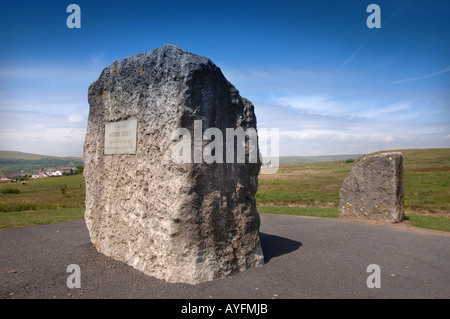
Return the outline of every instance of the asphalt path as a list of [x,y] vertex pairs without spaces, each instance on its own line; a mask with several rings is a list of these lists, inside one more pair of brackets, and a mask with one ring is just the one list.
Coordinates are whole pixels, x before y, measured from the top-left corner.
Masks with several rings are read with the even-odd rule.
[[[422,231],[412,228],[382,224],[372,224],[335,219],[272,215],[261,215],[261,239],[265,260],[264,266],[247,270],[229,277],[194,285],[166,282],[146,275],[123,263],[111,259],[97,252],[91,243],[84,221],[76,221],[4,230],[0,231],[0,299],[19,298],[160,298],[245,299],[358,298],[450,298],[450,236],[445,233]],[[81,287],[69,289],[67,285],[67,278],[72,274],[66,271],[71,263],[80,266]],[[368,277],[375,274],[366,270],[370,264],[378,264],[380,271],[380,288],[368,288],[367,283]]]

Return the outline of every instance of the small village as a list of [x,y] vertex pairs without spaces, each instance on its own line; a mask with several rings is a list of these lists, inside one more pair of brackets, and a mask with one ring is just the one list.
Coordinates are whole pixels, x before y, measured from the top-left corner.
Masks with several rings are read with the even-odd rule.
[[39,179],[43,179],[53,177],[59,177],[64,175],[68,175],[75,174],[77,170],[77,167],[53,167],[49,168],[42,168],[39,170],[35,170],[28,173],[28,174],[24,173],[20,173],[2,174],[0,177],[0,183],[12,183],[20,181]]

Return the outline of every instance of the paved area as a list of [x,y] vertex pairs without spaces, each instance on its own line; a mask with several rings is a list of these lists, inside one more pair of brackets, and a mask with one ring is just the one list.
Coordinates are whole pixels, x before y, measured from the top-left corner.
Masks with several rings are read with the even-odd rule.
[[[0,231],[0,298],[203,298],[252,298],[265,299],[278,298],[282,299],[299,298],[450,298],[450,235],[426,232],[400,226],[371,224],[333,219],[270,215],[261,215],[261,238],[266,264],[262,267],[248,270],[230,277],[196,285],[168,283],[145,275],[129,266],[106,257],[96,251],[90,242],[84,221],[77,221],[12,229]],[[68,289],[66,282],[68,277],[67,268],[71,263],[79,265],[81,273],[81,288]],[[368,289],[366,281],[371,274],[366,271],[369,264],[377,264],[380,268],[380,288]]]

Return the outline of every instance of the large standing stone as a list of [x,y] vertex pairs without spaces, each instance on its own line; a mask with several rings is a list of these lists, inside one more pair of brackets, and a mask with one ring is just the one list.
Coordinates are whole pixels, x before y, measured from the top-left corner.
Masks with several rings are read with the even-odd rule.
[[83,155],[86,184],[86,206],[85,219],[92,242],[99,251],[106,255],[129,264],[149,275],[172,282],[199,283],[263,264],[263,254],[260,246],[259,229],[260,221],[254,198],[258,185],[259,159],[255,164],[215,163],[173,163],[172,148],[179,141],[172,141],[171,136],[175,129],[186,127],[194,138],[194,121],[202,123],[203,131],[211,127],[220,129],[225,136],[226,128],[256,128],[256,119],[252,103],[240,97],[239,92],[225,78],[219,68],[207,58],[192,54],[172,45],[165,45],[149,52],[114,61],[89,88],[90,111]]
[[340,192],[340,198],[339,213],[340,217],[367,220],[372,220],[396,223],[402,221],[404,217],[404,195],[403,172],[403,159],[402,154],[398,152],[392,153],[384,153],[366,157],[360,160],[353,168],[349,176],[344,182]]

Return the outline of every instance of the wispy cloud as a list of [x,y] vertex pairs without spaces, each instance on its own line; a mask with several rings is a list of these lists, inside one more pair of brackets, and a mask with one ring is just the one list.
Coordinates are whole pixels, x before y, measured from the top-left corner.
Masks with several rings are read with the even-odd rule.
[[363,42],[353,54],[339,67],[338,72],[339,73],[348,63],[352,61],[361,50],[369,41],[372,38],[376,31],[375,30],[371,32],[371,33]]
[[434,77],[445,73],[450,72],[450,67],[448,67],[446,68],[441,70],[433,73],[422,76],[404,79],[402,80],[395,81],[391,83],[392,85],[409,82],[422,80]]
[[[338,73],[349,63],[353,60],[369,41],[378,30],[379,29],[373,29],[369,36],[368,36],[351,56],[339,67],[338,72]],[[399,13],[409,4],[410,0],[407,0],[398,7],[396,11],[392,13],[389,17],[382,22],[384,29],[389,24],[391,20],[398,16]]]
[[61,156],[70,155],[81,156],[89,107],[87,99],[88,86],[98,76],[99,68],[86,63],[82,65],[73,65],[69,63],[53,63],[42,61],[34,64],[6,65],[0,69],[0,149],[18,150],[26,152]]
[[103,61],[105,54],[104,52],[99,52],[101,53],[91,54],[89,57],[90,63],[95,66],[99,66]]
[[0,69],[0,80],[6,81],[17,80],[28,80],[49,79],[58,80],[63,79],[66,83],[72,79],[91,81],[95,80],[101,70],[100,66],[82,65],[71,65],[67,63],[59,63],[61,64],[53,63],[37,63],[34,65],[2,65]]
[[324,68],[305,67],[299,68],[293,68],[274,66],[262,68],[221,68],[226,78],[238,88],[246,97],[251,98],[252,94],[268,98],[272,95],[279,95],[298,94],[305,91],[312,92],[319,90],[323,93],[323,88],[327,87],[332,94],[338,91],[344,91],[340,85],[335,85],[337,80],[332,72]]
[[[64,156],[72,155],[75,156],[81,156],[86,128],[86,121],[81,121],[82,116],[80,115],[66,117],[56,114],[43,113],[42,110],[39,112],[12,112],[2,113],[0,129],[0,149],[7,150],[12,150],[49,155]],[[3,121],[4,116],[7,120]]]
[[371,108],[366,108],[361,110],[357,113],[359,117],[368,118],[375,118],[382,119],[380,118],[388,119],[394,116],[398,119],[398,115],[401,114],[410,113],[411,109],[411,102],[407,101],[403,101],[405,102],[401,102],[381,107]]
[[311,114],[328,115],[347,115],[350,109],[349,106],[341,104],[330,96],[322,95],[313,95],[309,96],[305,95],[302,96],[293,96],[271,97],[271,103],[281,105],[285,107],[290,107],[302,112]]
[[86,124],[87,122],[87,121],[82,115],[78,114],[72,114],[68,116],[68,119],[69,123],[77,124],[78,123]]
[[430,116],[430,112],[427,108],[423,108],[421,101],[408,100],[390,104],[383,104],[379,101],[368,107],[363,100],[350,102],[346,99],[342,100],[338,97],[316,95],[306,96],[273,97],[270,103],[261,103],[255,102],[255,108],[258,118],[258,127],[269,128],[280,128],[280,155],[320,155],[366,153],[382,150],[406,148],[435,147],[448,147],[450,142],[448,126],[449,122],[442,122],[442,117]]

